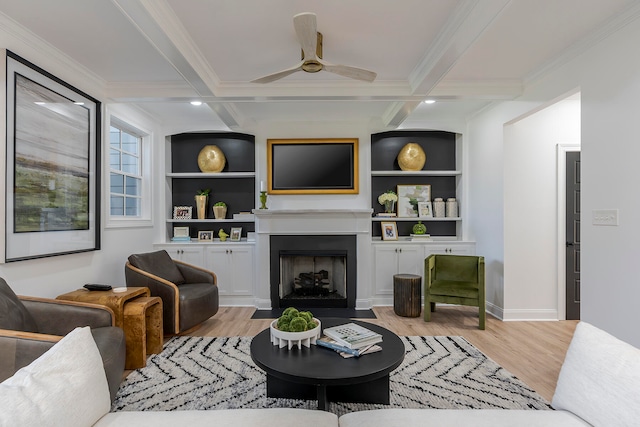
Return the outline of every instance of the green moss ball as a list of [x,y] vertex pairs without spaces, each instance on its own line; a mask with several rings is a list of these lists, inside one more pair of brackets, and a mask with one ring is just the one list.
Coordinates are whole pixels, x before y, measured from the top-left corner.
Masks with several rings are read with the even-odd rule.
[[295,317],[290,321],[289,326],[290,333],[291,332],[302,332],[306,330],[307,328],[307,323],[305,319],[301,317]]

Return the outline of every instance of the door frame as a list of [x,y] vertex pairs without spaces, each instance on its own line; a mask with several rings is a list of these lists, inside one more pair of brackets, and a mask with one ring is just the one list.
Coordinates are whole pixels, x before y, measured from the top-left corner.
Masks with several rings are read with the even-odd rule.
[[578,144],[558,143],[556,148],[557,168],[557,253],[558,260],[557,263],[557,282],[558,286],[557,293],[557,312],[558,320],[566,320],[566,152],[580,152],[582,147]]

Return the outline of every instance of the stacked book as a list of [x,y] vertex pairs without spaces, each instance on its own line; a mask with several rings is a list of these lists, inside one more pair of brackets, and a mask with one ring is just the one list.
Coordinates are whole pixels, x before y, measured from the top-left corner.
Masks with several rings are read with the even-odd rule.
[[414,233],[410,234],[411,240],[412,241],[419,241],[430,240],[431,237],[430,234],[412,234]]
[[377,344],[382,342],[382,335],[354,323],[350,323],[324,329],[324,336],[316,341],[316,344],[325,347],[332,349],[340,353],[344,357],[358,357],[364,354],[380,351],[382,348]]

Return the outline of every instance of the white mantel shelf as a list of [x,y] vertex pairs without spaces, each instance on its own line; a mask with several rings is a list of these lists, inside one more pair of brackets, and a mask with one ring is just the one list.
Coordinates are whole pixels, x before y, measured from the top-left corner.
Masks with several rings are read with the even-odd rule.
[[342,216],[347,215],[357,216],[366,215],[370,218],[373,212],[373,209],[280,209],[276,210],[270,209],[253,209],[252,212],[257,216],[273,216],[286,215],[290,216],[309,215],[320,215],[333,214]]
[[256,224],[255,230],[257,234],[343,234],[347,233],[354,234],[370,234],[372,209],[283,209],[255,209],[251,211],[255,214]]

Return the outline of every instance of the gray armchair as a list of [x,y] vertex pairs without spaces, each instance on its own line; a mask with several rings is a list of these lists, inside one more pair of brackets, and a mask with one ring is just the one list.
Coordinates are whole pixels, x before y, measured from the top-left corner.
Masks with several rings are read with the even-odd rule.
[[128,287],[146,287],[150,289],[151,295],[160,297],[163,302],[163,320],[164,334],[169,335],[177,334],[193,328],[216,314],[219,307],[219,299],[216,275],[212,272],[193,265],[172,259],[165,250],[154,252],[130,255],[125,265],[125,279]]
[[115,327],[113,312],[108,308],[91,304],[32,297],[17,296],[8,285],[4,279],[0,278],[0,382],[10,377],[19,369],[29,364],[49,349],[64,336],[77,327],[89,326],[102,358],[112,400],[114,399],[123,376],[126,356],[125,339],[122,329]]

